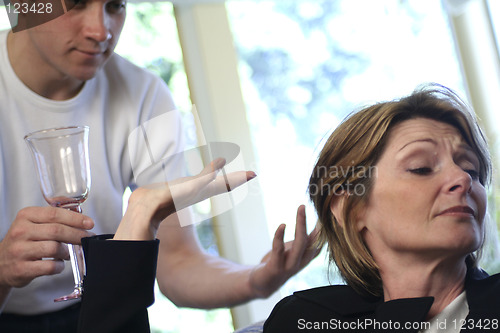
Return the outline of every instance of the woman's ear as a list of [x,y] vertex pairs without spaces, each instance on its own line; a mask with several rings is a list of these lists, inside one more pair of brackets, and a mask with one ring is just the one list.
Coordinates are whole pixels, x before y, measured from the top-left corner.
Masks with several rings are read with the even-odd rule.
[[356,228],[358,232],[360,232],[365,229],[366,229],[365,219],[364,216],[365,210],[364,206],[357,210],[356,221]]
[[330,203],[330,210],[340,227],[344,228],[344,207],[345,201],[347,198],[348,194],[344,192],[335,195],[331,202]]
[[[345,223],[344,218],[344,213],[346,201],[348,199],[349,193],[343,192],[334,197],[330,204],[330,210],[338,224],[343,228]],[[366,228],[364,221],[364,216],[365,208],[360,208],[362,209],[357,209],[357,213],[355,217],[356,223],[356,228],[358,232],[359,232]]]

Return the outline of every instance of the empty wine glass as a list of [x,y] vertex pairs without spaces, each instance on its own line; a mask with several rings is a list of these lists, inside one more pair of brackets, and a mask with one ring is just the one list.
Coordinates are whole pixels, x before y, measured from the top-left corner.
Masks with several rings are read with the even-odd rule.
[[[45,199],[51,206],[65,208],[79,213],[83,212],[80,205],[85,201],[89,193],[91,181],[88,151],[88,138],[89,128],[85,126],[74,126],[70,127],[47,129],[31,133],[24,137],[31,151],[38,175],[42,193]],[[81,246],[68,244],[69,251],[75,286],[73,293],[54,299],[55,302],[80,298],[83,291],[83,275],[86,271]]]

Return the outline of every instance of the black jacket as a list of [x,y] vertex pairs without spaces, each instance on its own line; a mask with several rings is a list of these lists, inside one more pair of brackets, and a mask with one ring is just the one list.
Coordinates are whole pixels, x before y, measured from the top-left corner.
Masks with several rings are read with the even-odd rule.
[[[297,292],[290,296],[285,298],[278,303],[265,323],[264,328],[264,333],[323,332],[417,332],[420,323],[425,321],[426,316],[434,300],[432,297],[401,299],[383,302],[383,298],[372,296],[360,296],[350,286],[338,285],[323,287]],[[447,327],[457,326],[462,328],[461,332],[500,332],[500,274],[489,276],[479,269],[470,269],[467,274],[465,286],[469,310],[469,314],[465,321],[446,322]]]
[[154,301],[154,285],[159,241],[117,241],[105,240],[111,235],[106,235],[82,239],[86,265],[86,272],[78,330],[79,333],[150,333],[147,309]]

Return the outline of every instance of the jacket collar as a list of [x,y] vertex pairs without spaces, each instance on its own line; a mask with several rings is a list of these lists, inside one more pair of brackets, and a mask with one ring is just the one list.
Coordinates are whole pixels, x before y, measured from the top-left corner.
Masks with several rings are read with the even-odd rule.
[[[294,295],[299,298],[318,305],[344,317],[361,317],[374,315],[376,319],[381,321],[396,320],[400,322],[407,321],[423,321],[434,301],[434,297],[428,297],[400,299],[384,302],[382,297],[361,295],[355,292],[350,286],[343,285],[321,287],[305,291],[297,292]],[[495,309],[500,307],[497,300],[492,300],[491,290],[496,287],[500,291],[500,274],[490,277],[482,270],[470,267],[467,272],[465,286],[467,293],[467,301],[471,310],[482,309],[488,309],[489,312],[494,303]]]
[[365,313],[373,313],[375,310],[383,301],[381,297],[373,296],[363,296],[357,293],[350,287],[346,285],[337,285],[335,286],[328,286],[316,288],[304,291],[296,292],[293,294],[297,297],[320,306],[343,316],[355,316],[362,315]]
[[384,302],[382,297],[372,296],[364,296],[357,293],[349,286],[341,285],[316,288],[305,292],[296,292],[295,296],[309,302],[314,303],[346,318],[373,317],[380,322],[417,322],[424,321],[427,314],[433,302],[434,297],[428,297],[405,299],[400,299]]
[[497,274],[490,276],[482,270],[477,268],[471,268],[467,273],[465,288],[467,292],[467,301],[471,312],[493,312],[500,313],[500,305],[496,296],[500,290],[500,274]]

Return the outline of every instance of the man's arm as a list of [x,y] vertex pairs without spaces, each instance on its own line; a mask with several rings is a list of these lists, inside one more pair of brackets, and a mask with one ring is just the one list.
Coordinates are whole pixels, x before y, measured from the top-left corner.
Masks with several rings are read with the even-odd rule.
[[257,298],[267,297],[280,287],[284,282],[310,262],[319,251],[314,246],[317,232],[307,235],[306,228],[304,206],[298,207],[295,240],[286,244],[283,242],[284,224],[279,227],[274,237],[272,250],[264,257],[261,263],[255,266],[238,265],[222,258],[207,254],[201,249],[193,225],[181,227],[178,214],[190,214],[184,208],[210,197],[227,191],[228,183],[234,188],[255,177],[255,173],[242,171],[230,173],[224,176],[217,176],[218,171],[225,165],[225,159],[216,159],[197,176],[178,179],[167,183],[158,183],[138,188],[132,193],[127,210],[113,239],[132,240],[151,240],[158,236],[160,243],[157,277],[161,291],[177,305],[202,308],[228,307]]
[[197,239],[194,226],[180,227],[177,215],[172,215],[162,222],[157,237],[161,240],[160,245],[157,273],[158,284],[163,294],[178,306],[201,308],[207,308],[228,307],[243,303],[253,299],[267,297],[279,288],[282,284],[308,264],[320,251],[313,244],[317,236],[316,230],[307,236],[306,228],[304,206],[298,208],[295,235],[295,240],[285,244],[283,240],[285,226],[281,225],[277,230],[274,237],[272,250],[262,259],[261,263],[255,266],[240,265],[216,256],[210,255],[203,251]]

